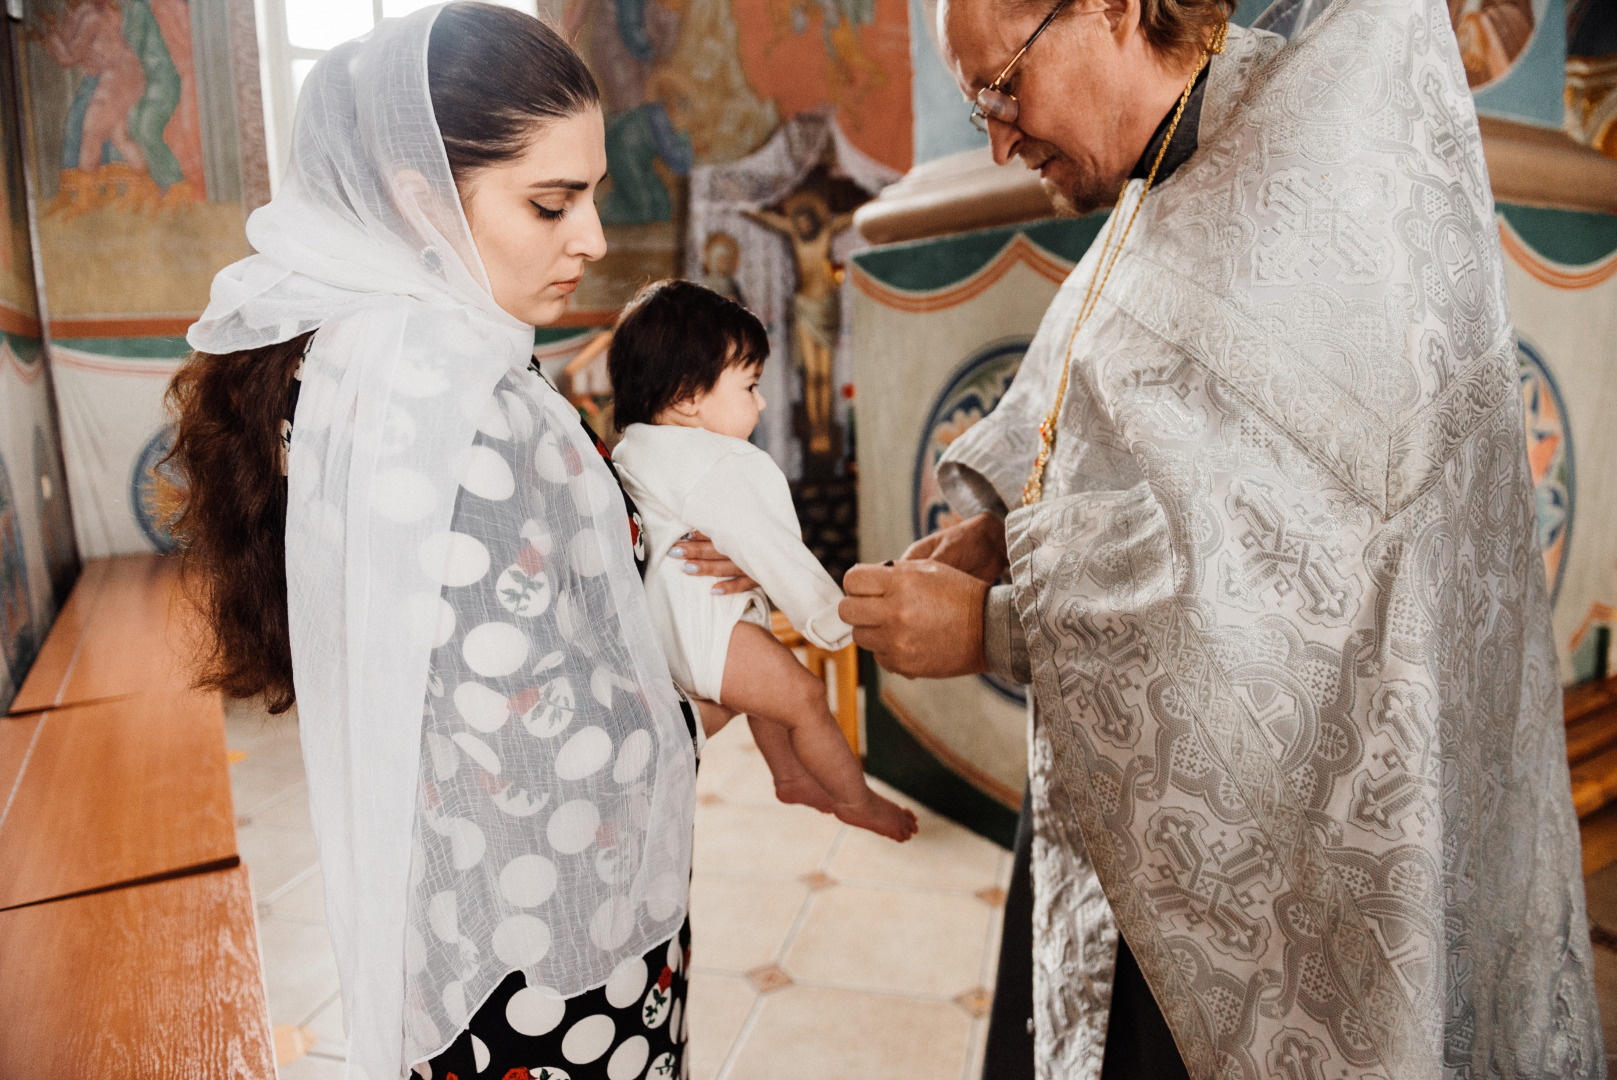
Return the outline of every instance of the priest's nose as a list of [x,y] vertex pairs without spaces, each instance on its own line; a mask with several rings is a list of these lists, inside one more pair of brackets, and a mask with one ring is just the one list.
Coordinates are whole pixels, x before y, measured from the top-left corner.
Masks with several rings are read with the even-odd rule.
[[994,162],[999,165],[1006,165],[1015,159],[1017,149],[1025,137],[1018,126],[989,119],[988,125]]

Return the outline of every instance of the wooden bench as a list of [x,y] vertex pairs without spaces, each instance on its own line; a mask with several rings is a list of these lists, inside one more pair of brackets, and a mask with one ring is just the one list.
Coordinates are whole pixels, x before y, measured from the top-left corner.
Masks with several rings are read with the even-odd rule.
[[251,892],[237,852],[220,701],[190,689],[185,667],[196,624],[181,595],[173,562],[158,555],[98,560],[87,565],[0,729],[0,947],[0,1077],[64,1076],[273,1078],[274,1056]]

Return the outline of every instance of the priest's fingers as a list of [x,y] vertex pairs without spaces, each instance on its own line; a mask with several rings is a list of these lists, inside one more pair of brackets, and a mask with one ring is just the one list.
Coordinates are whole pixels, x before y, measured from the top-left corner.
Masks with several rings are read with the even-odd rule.
[[[884,598],[849,595],[839,603],[838,614],[843,621],[856,628],[882,626],[892,618],[892,605]],[[859,641],[862,647],[868,647],[865,642]]]
[[885,594],[894,574],[893,564],[878,565],[861,563],[854,566],[848,570],[843,579],[843,591],[850,596],[881,596]]
[[[878,600],[866,600],[878,621],[864,646],[873,652],[884,669],[910,677],[941,678],[985,671],[983,640],[983,606],[987,584],[960,570],[927,559],[896,563],[886,594]],[[856,609],[852,615],[866,614]]]
[[890,633],[882,626],[856,626],[853,632],[853,640],[859,647],[875,654],[879,657],[889,652]]
[[903,553],[900,560],[913,560],[930,558],[943,540],[944,532],[935,532],[912,543]]
[[991,582],[997,578],[1008,565],[1003,521],[992,513],[984,512],[935,533],[936,542],[927,555],[917,557],[929,558],[964,571],[981,580]]

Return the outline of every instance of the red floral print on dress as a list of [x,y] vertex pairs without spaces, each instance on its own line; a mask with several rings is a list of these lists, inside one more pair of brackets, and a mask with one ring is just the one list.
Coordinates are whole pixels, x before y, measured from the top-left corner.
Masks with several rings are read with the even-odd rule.
[[515,560],[516,564],[523,572],[530,577],[540,572],[544,566],[544,556],[530,544],[524,546],[517,552]]

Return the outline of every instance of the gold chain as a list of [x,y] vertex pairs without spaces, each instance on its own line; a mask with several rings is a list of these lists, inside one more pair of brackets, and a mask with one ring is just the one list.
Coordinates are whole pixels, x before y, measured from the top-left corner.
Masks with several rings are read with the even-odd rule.
[[[1213,55],[1222,53],[1229,28],[1226,22],[1218,27],[1181,95],[1165,137],[1115,248],[1110,247],[1117,214],[1111,216],[1093,274],[1067,345],[1063,366],[1054,402],[1039,428],[1041,447],[1030,475],[1023,488],[1022,505],[1027,506],[1041,501],[1044,472],[1054,446],[1056,423],[1064,403],[1072,362],[1072,351],[1078,334],[1093,310],[1118,258],[1143,204],[1145,196],[1150,190],[1198,79]],[[1118,198],[1120,209],[1129,184],[1126,180]]]

